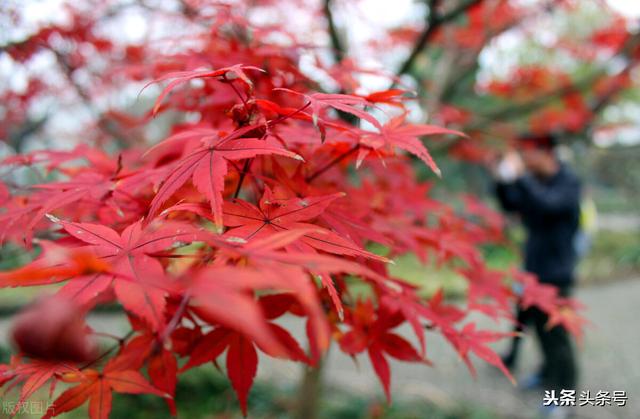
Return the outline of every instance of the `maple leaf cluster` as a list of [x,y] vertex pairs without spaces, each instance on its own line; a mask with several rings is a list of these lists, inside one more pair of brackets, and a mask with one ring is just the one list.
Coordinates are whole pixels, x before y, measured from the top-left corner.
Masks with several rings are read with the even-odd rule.
[[[582,323],[573,301],[564,301],[526,275],[491,269],[483,262],[482,245],[504,242],[501,217],[472,196],[462,199],[462,209],[432,197],[430,182],[418,182],[415,171],[418,162],[441,174],[424,143],[425,137],[465,135],[439,126],[408,123],[405,92],[396,88],[366,94],[324,93],[300,72],[296,55],[262,38],[240,39],[215,28],[200,37],[199,48],[149,61],[137,60],[128,73],[142,74],[165,86],[142,121],[160,114],[191,116],[172,125],[166,138],[151,148],[132,146],[115,155],[88,141],[68,151],[44,150],[8,157],[3,166],[38,168],[56,179],[33,185],[28,191],[12,190],[0,182],[0,240],[40,250],[39,256],[26,266],[0,273],[0,287],[57,285],[55,296],[37,302],[18,321],[13,334],[20,352],[1,368],[0,383],[10,388],[21,384],[19,405],[47,383],[66,385],[45,414],[48,418],[74,409],[88,401],[91,418],[107,418],[113,392],[153,394],[165,398],[170,412],[177,413],[174,398],[177,380],[184,371],[225,358],[225,370],[245,414],[260,354],[316,366],[332,344],[350,356],[367,355],[389,399],[391,375],[388,359],[429,364],[425,332],[441,333],[472,370],[471,353],[511,375],[488,344],[511,334],[480,330],[468,318],[473,312],[512,320],[511,307],[519,298],[510,286],[513,281],[525,284],[524,302],[547,311],[556,324],[563,324],[579,335]],[[465,304],[446,303],[441,292],[426,299],[416,286],[390,274],[388,265],[395,257],[412,253],[424,261],[454,268],[469,284]],[[132,331],[102,353],[94,345],[100,334],[80,320],[99,304],[115,302],[124,309]],[[285,316],[299,316],[306,325],[303,339],[278,323]],[[224,14],[225,23],[249,28],[249,23]],[[405,336],[395,329],[407,324],[415,336]],[[363,295],[354,289],[363,284],[371,291]],[[386,248],[384,255],[374,252],[374,243]],[[30,54],[37,48],[24,44],[21,51]]]

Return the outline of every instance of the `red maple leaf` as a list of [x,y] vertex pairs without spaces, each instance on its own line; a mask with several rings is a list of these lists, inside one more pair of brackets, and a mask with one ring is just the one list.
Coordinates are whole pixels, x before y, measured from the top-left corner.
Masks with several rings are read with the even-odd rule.
[[[256,346],[263,352],[269,355],[291,360],[310,363],[309,359],[298,343],[287,330],[272,322],[268,322],[267,325],[271,332],[281,344],[285,352],[272,352],[269,347],[264,347],[241,334],[230,329],[219,327],[201,337],[192,350],[188,362],[182,367],[182,371],[192,368],[207,362],[214,362],[227,349],[227,374],[238,397],[243,412],[246,416],[247,402],[247,397],[256,373],[258,361]],[[278,294],[270,296],[262,297],[261,302],[267,319],[272,320],[283,314],[295,301],[287,294]],[[274,302],[284,309],[280,310],[274,309]]]
[[238,64],[231,66],[222,68],[215,70],[203,70],[199,71],[195,70],[168,73],[163,76],[148,83],[144,88],[152,84],[167,80],[173,79],[163,90],[156,100],[152,113],[155,116],[158,112],[163,100],[174,88],[191,80],[201,78],[212,78],[219,79],[226,82],[232,82],[235,80],[241,80],[249,89],[253,89],[253,84],[244,71],[248,70],[265,71],[257,67]]
[[343,334],[339,341],[341,349],[346,353],[353,356],[366,350],[372,365],[383,386],[387,400],[390,400],[390,370],[385,354],[399,360],[410,362],[430,362],[420,355],[406,339],[391,330],[400,325],[405,319],[402,312],[397,310],[390,312],[387,307],[382,306],[376,311],[371,300],[357,302],[355,307],[346,318],[346,323],[351,326],[351,330]]
[[159,261],[152,257],[154,253],[167,248],[177,242],[192,242],[197,236],[197,230],[188,225],[175,223],[163,223],[162,227],[148,226],[144,228],[141,221],[131,224],[120,234],[105,226],[87,223],[76,223],[64,221],[52,217],[53,221],[61,225],[66,232],[78,240],[87,244],[86,248],[113,266],[111,275],[97,274],[83,279],[76,278],[70,281],[61,291],[62,295],[71,296],[76,300],[85,301],[87,293],[96,294],[104,291],[113,283],[116,295],[125,308],[148,322],[151,327],[157,330],[164,322],[165,295],[170,287],[165,278],[164,270]]
[[94,370],[86,370],[81,373],[66,374],[63,378],[64,382],[79,383],[63,392],[48,409],[43,418],[47,419],[75,409],[89,400],[89,415],[91,419],[108,419],[111,410],[112,392],[135,394],[152,394],[167,398],[169,395],[153,387],[143,376],[140,372],[133,370],[121,370],[107,364],[102,372]]
[[485,344],[497,341],[506,337],[511,337],[517,334],[513,332],[508,332],[504,333],[481,330],[477,330],[474,322],[470,322],[463,327],[460,331],[449,329],[443,330],[445,337],[449,340],[474,376],[476,375],[475,369],[469,358],[469,353],[472,352],[477,356],[486,362],[495,366],[515,385],[515,380],[509,371],[505,366],[500,357],[495,351]]
[[369,113],[357,106],[363,107],[372,105],[372,103],[359,96],[344,94],[337,94],[315,93],[309,95],[300,93],[289,89],[281,88],[276,89],[277,90],[285,91],[289,93],[304,97],[312,111],[311,114],[314,125],[320,130],[323,143],[326,136],[325,122],[323,118],[326,108],[332,108],[350,114],[368,122],[378,129],[382,129],[380,122]]
[[[232,227],[224,234],[228,236],[239,237],[246,240],[262,238],[274,233],[294,229],[310,229],[316,231],[304,234],[300,239],[304,244],[314,249],[330,253],[354,256],[363,256],[374,259],[386,261],[386,259],[362,249],[354,243],[329,230],[313,224],[303,223],[318,217],[336,199],[344,197],[343,193],[302,198],[280,199],[275,198],[267,186],[258,207],[239,199],[224,203],[225,225]],[[298,246],[298,251],[306,251],[305,247]]]
[[42,285],[54,283],[73,277],[94,274],[105,274],[111,271],[111,265],[105,260],[98,257],[93,253],[85,249],[70,249],[48,241],[41,241],[42,252],[39,258],[27,265],[10,271],[0,272],[0,287],[12,287]]
[[431,156],[419,138],[423,136],[432,135],[441,135],[445,134],[462,136],[466,137],[466,135],[458,131],[451,130],[432,125],[420,124],[405,124],[406,115],[402,115],[392,119],[383,126],[379,127],[377,132],[361,131],[361,136],[359,142],[361,148],[358,153],[358,166],[364,160],[371,151],[385,151],[392,154],[396,147],[405,150],[419,158],[439,176],[441,175],[440,169],[436,165]]
[[202,145],[178,161],[171,169],[164,179],[156,195],[151,203],[148,216],[151,220],[158,212],[163,204],[185,183],[191,178],[194,185],[206,198],[210,203],[216,226],[222,226],[222,215],[224,180],[228,170],[227,164],[229,160],[238,160],[252,158],[258,155],[274,154],[302,160],[300,156],[266,139],[250,138],[239,138],[249,130],[245,128],[224,136],[220,136],[216,133],[198,131],[194,133],[186,133],[177,140],[193,139],[186,134],[193,134],[201,140]]
[[165,335],[161,334],[146,332],[135,337],[126,343],[117,356],[110,360],[110,364],[113,368],[123,370],[138,370],[146,364],[150,382],[158,389],[172,397],[165,399],[172,415],[177,415],[177,407],[174,399],[177,382],[178,367],[176,358],[172,352],[165,347],[166,346],[162,339]]
[[[12,413],[17,414],[19,409],[27,399],[50,380],[59,378],[62,375],[68,373],[80,373],[77,369],[65,362],[54,362],[38,360],[32,360],[28,363],[20,363],[18,358],[13,357],[10,365],[6,366],[4,370],[0,369],[1,376],[0,381],[3,384],[13,380],[12,387],[20,382],[24,382],[21,389],[19,399]],[[56,388],[52,384],[50,394]]]

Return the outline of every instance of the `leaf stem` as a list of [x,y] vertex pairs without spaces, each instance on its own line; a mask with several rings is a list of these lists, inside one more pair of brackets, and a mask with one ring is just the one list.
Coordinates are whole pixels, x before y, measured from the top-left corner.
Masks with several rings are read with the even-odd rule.
[[223,78],[226,82],[227,81],[234,91],[239,98],[242,102],[245,109],[248,113],[248,108],[247,101],[241,94],[235,85],[234,86],[233,80],[228,79],[224,74]]
[[119,339],[118,343],[114,345],[101,354],[96,358],[80,367],[79,370],[83,370],[97,363],[105,358],[116,349],[120,347],[134,334],[134,330],[130,330],[125,336]]
[[360,149],[360,145],[358,144],[342,154],[338,156],[321,168],[319,169],[311,175],[306,177],[306,182],[312,182],[316,178],[328,170],[332,167],[346,158],[355,152]]
[[267,126],[271,126],[281,122],[291,117],[292,117],[301,112],[311,105],[311,102],[307,102],[306,104],[292,112],[286,115],[282,115],[275,119],[270,121],[267,121]]
[[181,300],[180,304],[178,308],[158,339],[161,346],[168,337],[176,328],[181,318],[185,311],[190,298],[189,292],[185,292]]
[[242,187],[242,185],[247,174],[253,161],[253,158],[246,160],[243,166],[238,183],[238,184],[234,193],[234,199],[238,198],[239,195]]

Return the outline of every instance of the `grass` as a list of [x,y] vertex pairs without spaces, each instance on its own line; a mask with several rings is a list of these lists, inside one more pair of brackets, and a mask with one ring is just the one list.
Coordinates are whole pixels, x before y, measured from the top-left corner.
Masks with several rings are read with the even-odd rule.
[[[600,231],[594,237],[592,247],[588,255],[578,266],[578,277],[582,284],[621,279],[640,275],[640,234],[635,231]],[[395,264],[389,266],[391,275],[405,280],[418,287],[420,296],[429,297],[441,287],[447,297],[462,297],[467,290],[467,281],[463,278],[450,266],[440,266],[434,262],[424,264],[413,254],[407,254],[395,258]],[[7,288],[0,290],[0,315],[7,315],[41,295],[54,293],[59,285],[37,287]],[[482,249],[485,260],[490,268],[503,269],[520,264],[520,257],[517,250],[501,246],[486,246]],[[34,258],[38,250],[27,252],[16,246],[6,245],[0,249],[0,271],[10,269],[27,263]],[[367,285],[361,281],[351,281],[350,288],[354,295],[368,295],[372,292]],[[523,238],[522,229],[516,229],[512,234],[514,241],[521,242]],[[370,250],[383,255],[389,251],[381,246],[371,246]]]
[[[578,264],[578,279],[581,284],[597,283],[640,276],[640,232],[634,231],[598,231],[593,238],[591,249],[583,260]],[[414,254],[408,254],[395,258],[395,264],[389,267],[391,275],[404,279],[410,283],[418,286],[421,295],[428,297],[441,287],[447,297],[459,297],[465,294],[468,282],[449,266],[439,266],[434,263],[423,264]],[[489,267],[495,269],[506,269],[512,266],[519,266],[521,262],[519,251],[515,248],[495,245],[482,247],[484,259]],[[523,231],[516,229],[512,235],[515,241],[522,242],[524,238]],[[384,254],[380,249],[374,249],[379,253]]]
[[636,231],[602,231],[597,233],[594,238],[593,243],[588,255],[582,262],[579,267],[579,278],[587,282],[600,282],[636,276],[640,275],[640,232]]

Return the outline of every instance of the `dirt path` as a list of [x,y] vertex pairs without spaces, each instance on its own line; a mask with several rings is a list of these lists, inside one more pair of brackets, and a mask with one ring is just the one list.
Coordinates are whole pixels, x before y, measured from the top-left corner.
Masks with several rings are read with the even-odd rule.
[[[616,418],[640,418],[640,293],[640,279],[578,289],[577,296],[588,307],[587,316],[594,326],[587,332],[579,357],[581,372],[578,392],[590,389],[592,396],[600,390],[626,390],[629,399],[626,407],[575,407],[575,417],[599,419]],[[394,397],[411,397],[426,398],[438,403],[453,405],[462,401],[489,407],[509,418],[535,418],[542,400],[542,393],[526,392],[512,386],[509,381],[495,369],[480,362],[475,363],[478,368],[478,379],[472,380],[467,369],[440,335],[431,334],[427,344],[428,357],[436,364],[434,368],[398,362],[392,362],[392,390]],[[331,352],[325,373],[327,382],[360,393],[382,395],[381,389],[365,356],[359,358],[360,369],[351,359],[336,351]],[[539,361],[537,344],[533,336],[527,336],[516,375],[519,380],[535,371]],[[288,381],[299,378],[299,370],[296,366],[281,362],[268,362],[261,365],[261,373],[279,380]],[[483,320],[477,325],[488,327],[496,327],[489,321]],[[505,342],[496,346],[500,351],[505,348]],[[507,330],[509,325],[503,324],[501,330]]]
[[[576,417],[597,419],[620,418],[640,418],[640,301],[640,279],[587,287],[578,291],[577,295],[588,307],[587,317],[595,325],[588,332],[580,355],[581,377],[578,392],[589,389],[593,395],[599,390],[625,390],[629,398],[627,407],[576,407]],[[522,391],[514,387],[495,369],[477,361],[478,377],[474,382],[465,366],[439,335],[429,334],[427,344],[428,357],[436,364],[434,368],[392,361],[392,392],[395,398],[424,398],[443,405],[454,405],[461,402],[488,407],[508,418],[535,418],[542,399],[542,394]],[[329,386],[327,398],[333,388],[344,388],[359,394],[382,396],[382,391],[366,357],[358,357],[359,367],[348,357],[333,349],[329,356],[324,376]],[[271,359],[262,359],[257,379],[292,384],[299,380],[301,373],[300,365]],[[521,356],[520,368],[516,372],[516,378],[523,378],[535,370],[539,360],[535,339],[527,336]],[[122,317],[99,315],[90,320],[96,330],[126,333],[127,324]],[[6,342],[7,320],[0,322],[0,343]],[[290,325],[298,337],[302,335],[302,327],[291,321]],[[480,319],[479,327],[495,328],[491,321]],[[500,352],[505,346],[505,342],[496,347]],[[508,329],[508,325],[501,324],[502,331]]]

